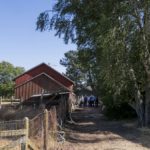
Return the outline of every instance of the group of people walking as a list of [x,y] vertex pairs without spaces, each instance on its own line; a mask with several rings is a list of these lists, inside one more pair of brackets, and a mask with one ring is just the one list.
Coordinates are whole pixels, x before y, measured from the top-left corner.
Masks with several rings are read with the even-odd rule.
[[98,107],[98,97],[94,96],[95,95],[91,95],[89,96],[81,96],[79,99],[79,106],[81,107],[85,106],[83,107]]

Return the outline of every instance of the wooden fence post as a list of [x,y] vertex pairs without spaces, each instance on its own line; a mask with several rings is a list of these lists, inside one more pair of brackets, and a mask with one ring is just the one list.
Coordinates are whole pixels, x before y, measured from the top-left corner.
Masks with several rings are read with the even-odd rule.
[[11,107],[13,104],[13,96],[11,96]]
[[29,130],[29,121],[28,117],[25,117],[24,119],[25,123],[25,127],[26,133],[25,138],[25,142],[21,144],[21,150],[28,150],[28,144]]
[[2,97],[0,97],[0,110],[2,107]]
[[46,108],[44,111],[44,121],[43,119],[44,123],[43,121],[44,131],[44,141],[43,150],[48,150],[48,112]]

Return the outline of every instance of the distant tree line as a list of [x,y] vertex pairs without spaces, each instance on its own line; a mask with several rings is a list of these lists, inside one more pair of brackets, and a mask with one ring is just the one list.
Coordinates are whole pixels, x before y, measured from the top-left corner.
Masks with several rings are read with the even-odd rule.
[[10,63],[5,61],[1,61],[3,62],[0,62],[0,96],[7,97],[12,97],[10,96],[14,95],[14,84],[13,79],[17,76],[23,73],[26,70],[22,67],[16,67]]
[[[150,125],[150,0],[137,0],[133,1],[129,0],[125,1],[121,0],[60,0],[55,2],[54,6],[52,11],[45,11],[40,14],[37,21],[37,29],[43,31],[52,29],[56,30],[56,36],[63,37],[66,44],[70,40],[78,46],[78,51],[70,51],[65,54],[65,58],[61,60],[61,63],[67,67],[67,74],[76,81],[76,85],[78,85],[88,81],[88,82],[102,98],[103,101],[109,108],[118,106],[125,102],[126,102],[135,109],[141,126]],[[50,17],[50,13],[52,13],[52,17]]]

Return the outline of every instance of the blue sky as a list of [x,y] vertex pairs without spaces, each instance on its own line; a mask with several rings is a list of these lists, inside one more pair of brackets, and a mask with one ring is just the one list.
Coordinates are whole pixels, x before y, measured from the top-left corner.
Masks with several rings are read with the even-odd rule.
[[44,32],[36,31],[36,21],[39,14],[41,12],[45,10],[51,9],[53,4],[54,4],[54,0],[31,0],[27,1],[23,0],[1,0],[0,7],[0,61],[4,60],[9,62],[16,66],[21,66],[25,68],[26,70],[31,68],[43,62],[48,63],[50,63],[51,66],[57,70],[61,72],[65,72],[65,68],[59,64],[59,60],[63,57],[65,52],[69,50],[75,50],[76,46],[75,45],[70,43],[69,45],[64,44],[63,39],[59,39],[59,38],[54,36],[55,32],[56,31],[46,31]]

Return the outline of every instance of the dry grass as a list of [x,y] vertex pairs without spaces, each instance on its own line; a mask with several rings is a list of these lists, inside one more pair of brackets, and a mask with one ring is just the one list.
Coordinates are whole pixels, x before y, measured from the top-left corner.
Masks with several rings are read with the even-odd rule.
[[[11,143],[15,141],[12,139],[0,139],[0,149],[6,146],[11,144]],[[11,150],[20,150],[21,148],[21,144],[17,144],[19,145],[15,145],[12,149],[11,147]]]
[[13,140],[4,139],[0,139],[0,146],[2,147],[7,145],[11,143],[12,141]]
[[[86,150],[84,149],[91,150],[150,150],[150,129],[146,128],[139,128],[137,127],[135,122],[133,121],[110,121],[105,118],[102,114],[100,114],[98,109],[88,108],[84,109],[80,109],[74,112],[72,117],[73,117],[74,122],[72,124],[71,122],[67,123],[65,127],[66,135],[66,142],[63,144],[58,144],[56,141],[55,137],[51,137],[49,140],[49,145],[51,150]],[[14,119],[21,119],[27,116],[31,118],[32,118],[42,110],[34,110],[32,107],[28,108],[30,107],[26,108],[21,109],[23,110],[17,109],[0,110],[0,118],[5,120],[9,119],[13,120]],[[42,141],[42,137],[38,136],[31,140],[36,144],[36,146],[40,149],[41,149],[43,145]],[[10,140],[0,139],[0,146],[6,145],[10,143],[12,141]],[[16,149],[17,150],[17,146]]]
[[[20,120],[24,118],[24,117],[28,117],[30,118],[30,122],[29,126],[31,130],[34,134],[34,131],[36,131],[34,135],[30,134],[32,132],[29,132],[30,137],[29,137],[32,142],[37,148],[37,150],[39,149],[40,150],[43,148],[43,127],[41,121],[42,123],[43,114],[43,110],[42,108],[38,109],[33,109],[33,107],[25,107],[22,109],[17,109],[10,107],[6,107],[0,110],[0,119],[3,120]],[[56,110],[53,108],[48,112],[49,116],[49,130],[56,130],[57,122],[56,114]],[[50,134],[51,137],[49,139],[49,146],[51,150],[54,149],[55,149],[56,144],[57,145],[55,137]],[[2,147],[3,146],[7,146],[5,145],[10,144],[11,140],[7,139],[0,139],[0,143],[3,143]]]
[[25,117],[33,118],[35,116],[41,112],[42,110],[38,108],[36,109],[35,109],[32,107],[26,106],[25,108],[25,106],[21,109],[22,108],[17,108],[19,109],[12,107],[8,106],[6,107],[5,107],[1,109],[0,110],[0,121],[13,120],[20,120],[24,118]]
[[[8,106],[4,107],[0,110],[0,121],[16,120],[21,120],[25,118],[23,117],[29,117],[30,119],[37,115],[38,114],[43,110],[39,109],[33,109],[33,107],[23,107],[23,109],[18,108],[20,109],[18,109]],[[12,142],[16,140],[14,138],[13,140],[14,136],[13,138],[3,138],[5,139],[0,138],[0,147],[2,147],[8,145]],[[20,146],[21,145],[17,146],[11,150],[20,150]]]

